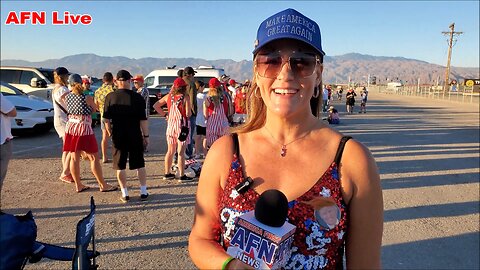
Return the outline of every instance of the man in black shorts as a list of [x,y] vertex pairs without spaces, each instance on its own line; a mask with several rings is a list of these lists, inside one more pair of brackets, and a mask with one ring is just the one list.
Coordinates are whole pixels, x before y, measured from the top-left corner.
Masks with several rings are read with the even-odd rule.
[[117,172],[117,177],[122,193],[121,200],[125,203],[129,201],[126,179],[126,164],[128,159],[130,170],[137,170],[137,174],[140,182],[140,200],[146,200],[148,196],[146,181],[146,174],[144,156],[144,148],[149,144],[149,137],[148,124],[145,109],[145,102],[141,95],[131,90],[131,74],[125,70],[121,70],[117,72],[116,81],[118,90],[108,94],[105,99],[104,112],[103,116],[106,120],[106,128],[108,135],[112,138],[113,146],[113,167]]

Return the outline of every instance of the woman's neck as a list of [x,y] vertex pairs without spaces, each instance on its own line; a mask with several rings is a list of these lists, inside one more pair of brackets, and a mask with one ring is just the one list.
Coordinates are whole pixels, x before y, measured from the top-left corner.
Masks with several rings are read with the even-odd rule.
[[264,127],[262,127],[266,129],[266,133],[272,137],[280,143],[287,144],[292,141],[297,139],[302,136],[306,136],[306,133],[309,133],[319,122],[317,118],[310,113],[306,113],[303,115],[286,118],[283,118],[273,114],[267,112],[266,121]]

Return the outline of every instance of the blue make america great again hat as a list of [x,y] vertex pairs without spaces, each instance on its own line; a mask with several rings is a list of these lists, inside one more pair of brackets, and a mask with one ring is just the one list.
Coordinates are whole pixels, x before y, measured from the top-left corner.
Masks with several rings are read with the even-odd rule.
[[261,47],[272,41],[283,38],[296,39],[304,42],[316,49],[320,54],[325,55],[325,53],[322,49],[321,42],[321,36],[320,29],[317,23],[297,11],[293,9],[289,8],[271,16],[262,22],[259,27],[257,33],[257,38],[255,41],[253,54],[256,54]]

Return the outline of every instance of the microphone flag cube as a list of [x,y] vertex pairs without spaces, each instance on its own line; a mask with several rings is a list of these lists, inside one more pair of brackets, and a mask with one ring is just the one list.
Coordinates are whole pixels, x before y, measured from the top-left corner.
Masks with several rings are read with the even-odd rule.
[[296,227],[286,221],[281,227],[273,227],[260,223],[255,217],[254,211],[250,211],[236,218],[234,234],[227,249],[227,253],[233,257],[251,266],[256,269],[278,269],[284,267],[288,259],[293,238]]

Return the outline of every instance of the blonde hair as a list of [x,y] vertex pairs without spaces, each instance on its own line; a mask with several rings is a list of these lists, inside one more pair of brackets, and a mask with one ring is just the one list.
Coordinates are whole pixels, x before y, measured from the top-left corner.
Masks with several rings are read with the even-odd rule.
[[79,95],[83,94],[84,89],[82,84],[75,82],[72,84],[71,85],[71,92],[77,95]]
[[173,87],[171,93],[173,95],[181,94],[185,95],[186,93],[186,86],[183,86],[179,87]]
[[210,87],[208,92],[207,96],[212,98],[213,102],[215,105],[216,106],[220,105],[220,98],[222,94],[223,94],[221,89],[218,87],[214,88]]
[[58,75],[55,71],[54,74],[54,83],[57,84],[64,86],[67,86],[68,84],[68,75]]

